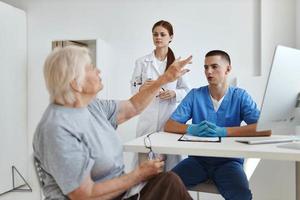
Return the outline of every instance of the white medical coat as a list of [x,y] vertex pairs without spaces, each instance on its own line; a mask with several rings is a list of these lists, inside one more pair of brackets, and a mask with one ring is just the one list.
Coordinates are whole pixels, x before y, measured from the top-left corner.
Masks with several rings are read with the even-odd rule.
[[[138,121],[136,135],[137,137],[157,131],[163,131],[166,122],[176,108],[176,104],[180,102],[185,96],[189,92],[189,87],[183,77],[180,77],[179,79],[173,82],[166,84],[161,87],[167,90],[172,90],[176,92],[176,97],[167,100],[163,100],[158,97],[155,97],[150,104],[140,115]],[[131,91],[133,95],[138,92],[141,85],[145,83],[149,79],[155,80],[162,74],[159,70],[155,60],[154,50],[152,53],[140,58],[136,60],[135,64],[135,68],[132,76],[131,85]],[[166,163],[171,162],[169,158]],[[170,168],[167,165],[166,169]]]

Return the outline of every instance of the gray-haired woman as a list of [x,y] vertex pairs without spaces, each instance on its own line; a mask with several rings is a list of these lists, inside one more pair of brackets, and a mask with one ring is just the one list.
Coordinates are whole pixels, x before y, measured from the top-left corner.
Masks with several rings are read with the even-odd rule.
[[159,90],[163,84],[174,81],[187,71],[182,67],[191,61],[191,57],[181,61],[177,61],[149,87],[125,101],[103,100],[96,99],[96,94],[103,89],[100,76],[100,70],[93,66],[87,48],[70,46],[64,48],[56,49],[47,57],[44,68],[45,81],[50,97],[50,103],[37,127],[33,140],[34,156],[42,169],[44,176],[42,176],[44,184],[43,189],[46,199],[80,199],[84,200],[107,199],[191,199],[180,179],[173,172],[161,173],[165,162],[159,159],[145,161],[130,173],[125,174],[122,153],[122,144],[116,132],[117,126],[138,114],[146,107]]

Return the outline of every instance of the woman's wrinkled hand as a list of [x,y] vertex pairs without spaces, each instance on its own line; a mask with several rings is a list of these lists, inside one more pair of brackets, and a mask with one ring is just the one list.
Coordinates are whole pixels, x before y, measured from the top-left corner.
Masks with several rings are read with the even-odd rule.
[[166,82],[172,82],[174,81],[186,73],[190,71],[189,69],[184,69],[184,68],[187,64],[191,64],[192,58],[192,56],[190,56],[187,58],[182,60],[179,58],[174,61],[169,67],[165,73],[160,77],[164,79],[165,79]]
[[147,160],[142,162],[135,170],[135,174],[139,177],[141,181],[145,181],[158,174],[162,172],[163,172],[164,166],[165,164],[162,158],[160,156],[159,158],[152,160]]

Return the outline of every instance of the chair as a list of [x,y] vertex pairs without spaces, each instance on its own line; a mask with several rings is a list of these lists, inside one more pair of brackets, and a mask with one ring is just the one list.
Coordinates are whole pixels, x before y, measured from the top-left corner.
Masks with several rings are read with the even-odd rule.
[[[213,181],[209,179],[205,182],[199,184],[193,187],[189,188],[190,191],[194,191],[197,192],[197,199],[199,200],[199,192],[218,194],[219,194],[219,192],[216,186]],[[244,170],[246,174],[248,181],[249,181],[254,172],[260,161],[260,159],[254,158],[246,158],[244,162]]]
[[33,162],[35,170],[38,180],[40,187],[40,194],[41,200],[43,200],[45,198],[43,194],[42,189],[45,184],[44,180],[46,176],[46,175],[43,169],[41,168],[39,160],[37,159],[33,156],[32,156],[33,158]]

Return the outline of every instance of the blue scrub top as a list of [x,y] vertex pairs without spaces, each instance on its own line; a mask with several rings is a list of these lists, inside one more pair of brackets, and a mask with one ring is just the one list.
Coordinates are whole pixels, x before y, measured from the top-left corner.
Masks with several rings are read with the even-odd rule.
[[199,123],[204,120],[212,122],[221,127],[230,127],[239,126],[243,120],[247,124],[252,124],[257,122],[260,114],[256,104],[245,90],[235,87],[229,87],[219,108],[215,113],[212,101],[210,97],[208,86],[204,86],[196,89],[192,89],[186,96],[171,116],[170,118],[175,121],[185,124],[188,120],[192,119],[192,123],[195,124]]
[[[229,87],[219,108],[215,113],[212,101],[210,97],[208,86],[204,86],[196,89],[192,89],[181,102],[170,118],[175,121],[185,124],[188,120],[192,119],[192,124],[197,124],[204,120],[212,122],[221,127],[229,127],[240,126],[241,122],[245,121],[246,124],[250,124],[257,123],[259,116],[260,112],[258,109],[256,104],[245,90],[235,87]],[[243,163],[243,159],[235,158],[227,158],[205,157],[196,157],[202,161],[212,165],[216,165],[221,164],[225,162],[234,160]]]

